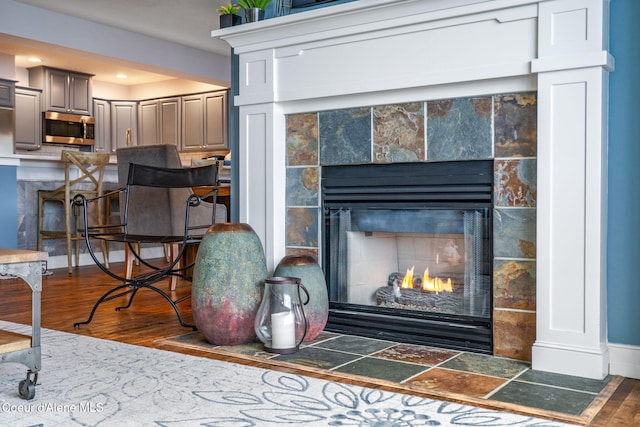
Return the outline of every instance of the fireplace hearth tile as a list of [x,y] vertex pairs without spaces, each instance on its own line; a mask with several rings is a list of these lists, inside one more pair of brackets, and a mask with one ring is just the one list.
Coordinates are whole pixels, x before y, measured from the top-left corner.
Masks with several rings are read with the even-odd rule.
[[331,340],[326,340],[318,344],[317,347],[362,355],[367,355],[386,349],[396,344],[388,341],[383,341],[374,339],[348,335],[344,335]]
[[481,375],[468,372],[437,368],[434,368],[403,383],[416,390],[423,390],[432,392],[436,391],[459,394],[479,398],[483,398],[497,388],[503,385],[507,380],[499,378]]
[[392,347],[373,354],[374,357],[398,361],[434,366],[444,362],[461,353],[460,352],[425,346],[408,344],[399,344]]
[[298,352],[291,354],[280,354],[273,358],[274,360],[292,363],[316,368],[329,370],[353,361],[362,357],[363,356],[328,350],[314,346],[301,348]]
[[470,353],[463,353],[438,366],[440,367],[455,370],[502,378],[509,379],[523,372],[530,367],[528,363],[508,359],[504,359],[485,355]]
[[610,375],[601,380],[578,377],[529,369],[515,379],[518,381],[554,386],[583,392],[596,394],[602,392],[612,379]]
[[[570,415],[580,415],[604,393],[612,377],[598,380],[531,370],[528,363],[500,357],[442,349],[426,346],[392,342],[324,331],[313,340],[304,342],[298,352],[288,355],[279,355],[265,352],[259,342],[235,346],[216,346],[208,343],[198,331],[169,339],[188,346],[195,346],[204,350],[211,349],[253,357],[266,363],[275,362],[285,362],[307,367],[354,375],[396,383],[410,390],[440,393],[450,396],[454,394],[476,398],[506,402],[538,409],[551,410]],[[392,346],[381,350],[377,347],[392,344]],[[347,348],[359,354],[345,352]],[[327,344],[335,349],[320,347]]]
[[530,407],[559,412],[576,416],[582,414],[589,406],[597,395],[574,390],[517,381],[513,381],[508,384],[489,397],[489,399],[510,403],[526,405]]
[[396,382],[400,383],[419,374],[429,368],[428,366],[407,363],[369,357],[365,357],[334,369],[334,371],[347,373]]

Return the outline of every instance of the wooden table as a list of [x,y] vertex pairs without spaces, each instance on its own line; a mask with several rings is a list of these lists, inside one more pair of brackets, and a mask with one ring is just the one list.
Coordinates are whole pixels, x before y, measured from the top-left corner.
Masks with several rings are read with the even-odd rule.
[[221,203],[225,205],[227,210],[227,222],[230,222],[230,203],[231,185],[221,185],[216,187],[207,186],[197,187],[192,187],[193,193],[199,196],[203,196],[209,193],[212,189],[216,188],[218,189],[217,200]]

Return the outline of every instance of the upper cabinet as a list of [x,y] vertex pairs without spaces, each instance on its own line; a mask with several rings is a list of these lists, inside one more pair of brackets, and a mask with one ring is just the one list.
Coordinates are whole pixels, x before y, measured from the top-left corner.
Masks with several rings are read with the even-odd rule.
[[95,123],[94,136],[95,140],[94,147],[94,151],[111,152],[111,103],[109,100],[94,98],[93,103],[93,111],[95,119]]
[[227,91],[222,91],[182,97],[182,150],[190,150],[223,149],[227,148]]
[[33,87],[43,89],[43,111],[54,111],[68,113],[87,115],[92,115],[92,96],[91,75],[44,67],[37,67],[29,69],[29,84]]
[[138,108],[138,145],[146,145],[171,144],[180,147],[181,125],[181,117],[180,113],[181,105],[181,97],[173,97],[153,100],[141,101]]
[[227,91],[219,91],[199,94],[140,101],[138,109],[138,145],[174,144],[182,151],[195,151],[227,148]]
[[[139,101],[113,101],[94,99],[93,106],[95,121],[95,151],[114,151],[118,148],[133,145],[152,145],[167,144],[176,145],[180,151],[195,151],[227,149],[227,91],[217,91],[200,94],[179,96]],[[126,142],[129,134],[129,143]]]
[[137,123],[138,103],[134,101],[111,101],[111,151],[114,152],[118,148],[126,147],[132,145],[137,145],[137,131],[138,133]]

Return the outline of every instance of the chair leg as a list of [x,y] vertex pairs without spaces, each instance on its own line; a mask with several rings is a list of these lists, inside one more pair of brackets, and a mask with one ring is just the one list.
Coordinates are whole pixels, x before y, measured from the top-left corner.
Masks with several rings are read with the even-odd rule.
[[[178,244],[172,244],[171,243],[169,253],[170,251],[170,259],[173,260],[175,256],[179,253],[179,249]],[[172,291],[176,290],[178,277],[172,275],[170,280],[170,284],[169,289]]]
[[65,211],[66,238],[67,247],[68,269],[68,273],[72,274],[73,265],[72,260],[71,223],[71,203],[68,201],[63,202]]
[[42,252],[43,241],[42,234],[43,226],[44,220],[43,222],[44,210],[44,200],[39,194],[38,199],[38,211],[37,216],[38,214],[37,235],[37,250]]
[[107,241],[102,241],[102,245],[103,259],[104,264],[106,268],[109,268],[109,246]]
[[80,264],[79,258],[80,256],[80,235],[78,231],[79,229],[80,218],[77,206],[73,205],[70,201],[70,215],[72,216],[74,223],[74,228],[67,231],[68,237],[72,239],[74,243],[75,266],[78,267]]
[[132,276],[133,264],[135,257],[131,251],[128,244],[125,244],[125,273],[124,277],[127,279],[131,279]]
[[[134,244],[135,248],[135,251],[139,254],[137,255],[141,255],[141,249],[139,244]],[[138,258],[134,257],[132,257],[133,261],[133,264],[134,262],[136,266],[139,266],[140,264],[140,262]]]

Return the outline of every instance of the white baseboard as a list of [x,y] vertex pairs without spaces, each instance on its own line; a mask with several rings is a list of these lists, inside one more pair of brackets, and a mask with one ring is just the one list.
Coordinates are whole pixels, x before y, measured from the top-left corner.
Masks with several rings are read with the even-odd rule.
[[640,346],[635,346],[609,343],[610,362],[609,369],[610,374],[623,376],[629,378],[640,379]]

